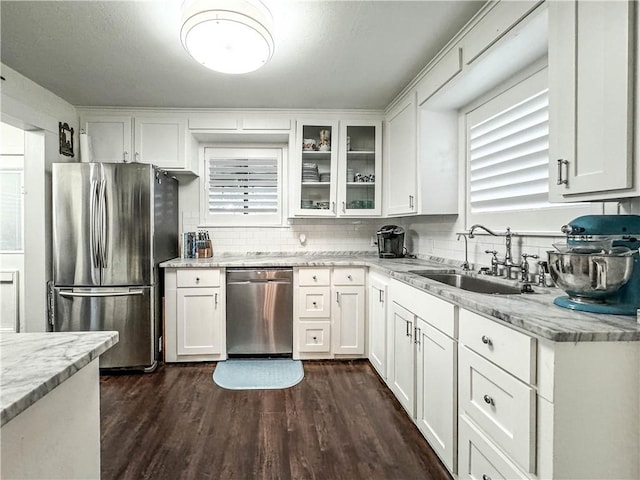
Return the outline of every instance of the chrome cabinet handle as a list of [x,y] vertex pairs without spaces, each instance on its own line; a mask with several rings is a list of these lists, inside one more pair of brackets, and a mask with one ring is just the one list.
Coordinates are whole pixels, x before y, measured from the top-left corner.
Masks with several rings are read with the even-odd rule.
[[336,292],[336,301],[339,305],[340,301],[340,292]]
[[335,215],[336,211],[336,203],[334,202],[332,202],[332,211]]
[[218,293],[215,293],[214,296],[214,304],[217,308],[218,302]]
[[[569,161],[564,159],[558,159],[557,162],[557,169],[558,167],[557,176],[557,185],[568,185],[568,167]],[[565,168],[566,174],[566,178],[563,179],[563,165]]]
[[342,209],[343,213],[346,213],[346,202],[343,201],[342,204]]
[[127,163],[128,161],[128,153],[129,152],[125,151],[123,153],[123,163]]
[[406,324],[406,336],[411,338],[412,336],[412,322],[408,321],[405,320]]
[[490,346],[492,345],[492,340],[488,337],[484,335],[481,338],[483,344]]
[[420,328],[416,326],[414,329],[414,343],[420,346],[421,343],[420,338],[421,334],[421,330]]
[[140,158],[140,156],[139,152],[135,152],[135,160],[134,160],[136,163],[139,162]]
[[490,396],[485,394],[483,397],[484,401],[489,405],[494,406],[495,404],[493,398]]
[[414,207],[414,197],[413,195],[409,195],[409,205],[410,209],[413,209]]
[[384,302],[383,291],[381,290],[379,290],[379,302],[382,303]]

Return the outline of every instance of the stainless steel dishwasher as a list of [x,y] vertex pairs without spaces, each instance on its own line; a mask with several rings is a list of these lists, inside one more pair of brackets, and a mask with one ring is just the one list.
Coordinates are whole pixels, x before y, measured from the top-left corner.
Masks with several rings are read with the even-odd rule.
[[228,268],[226,275],[226,334],[228,355],[275,355],[286,356],[292,354],[293,332],[293,268]]

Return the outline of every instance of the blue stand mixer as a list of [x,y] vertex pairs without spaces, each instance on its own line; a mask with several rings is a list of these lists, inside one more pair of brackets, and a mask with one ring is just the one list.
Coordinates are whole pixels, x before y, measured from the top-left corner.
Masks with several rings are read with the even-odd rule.
[[573,220],[561,229],[567,236],[566,245],[556,246],[558,251],[549,251],[549,269],[553,279],[559,287],[566,291],[568,295],[555,298],[554,304],[569,309],[602,314],[635,315],[640,307],[640,255],[637,251],[640,247],[640,215],[584,215]]

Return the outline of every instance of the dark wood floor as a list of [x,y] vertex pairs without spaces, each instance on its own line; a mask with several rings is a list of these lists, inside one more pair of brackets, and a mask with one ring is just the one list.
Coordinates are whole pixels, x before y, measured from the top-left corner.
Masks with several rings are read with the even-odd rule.
[[212,382],[213,363],[163,366],[153,374],[101,375],[102,479],[111,479],[343,479],[356,480],[435,479],[450,480],[450,476],[393,396],[366,361],[348,362],[304,362],[305,377],[300,384],[285,390],[230,391],[220,388]]

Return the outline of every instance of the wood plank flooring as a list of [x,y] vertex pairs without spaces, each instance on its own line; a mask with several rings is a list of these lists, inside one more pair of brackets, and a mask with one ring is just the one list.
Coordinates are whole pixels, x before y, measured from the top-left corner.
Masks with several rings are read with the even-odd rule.
[[398,403],[367,361],[304,362],[305,376],[301,383],[289,389],[236,391],[222,389],[211,381],[215,363],[161,366],[154,374],[101,375],[102,479],[286,479],[451,480],[450,476]]

